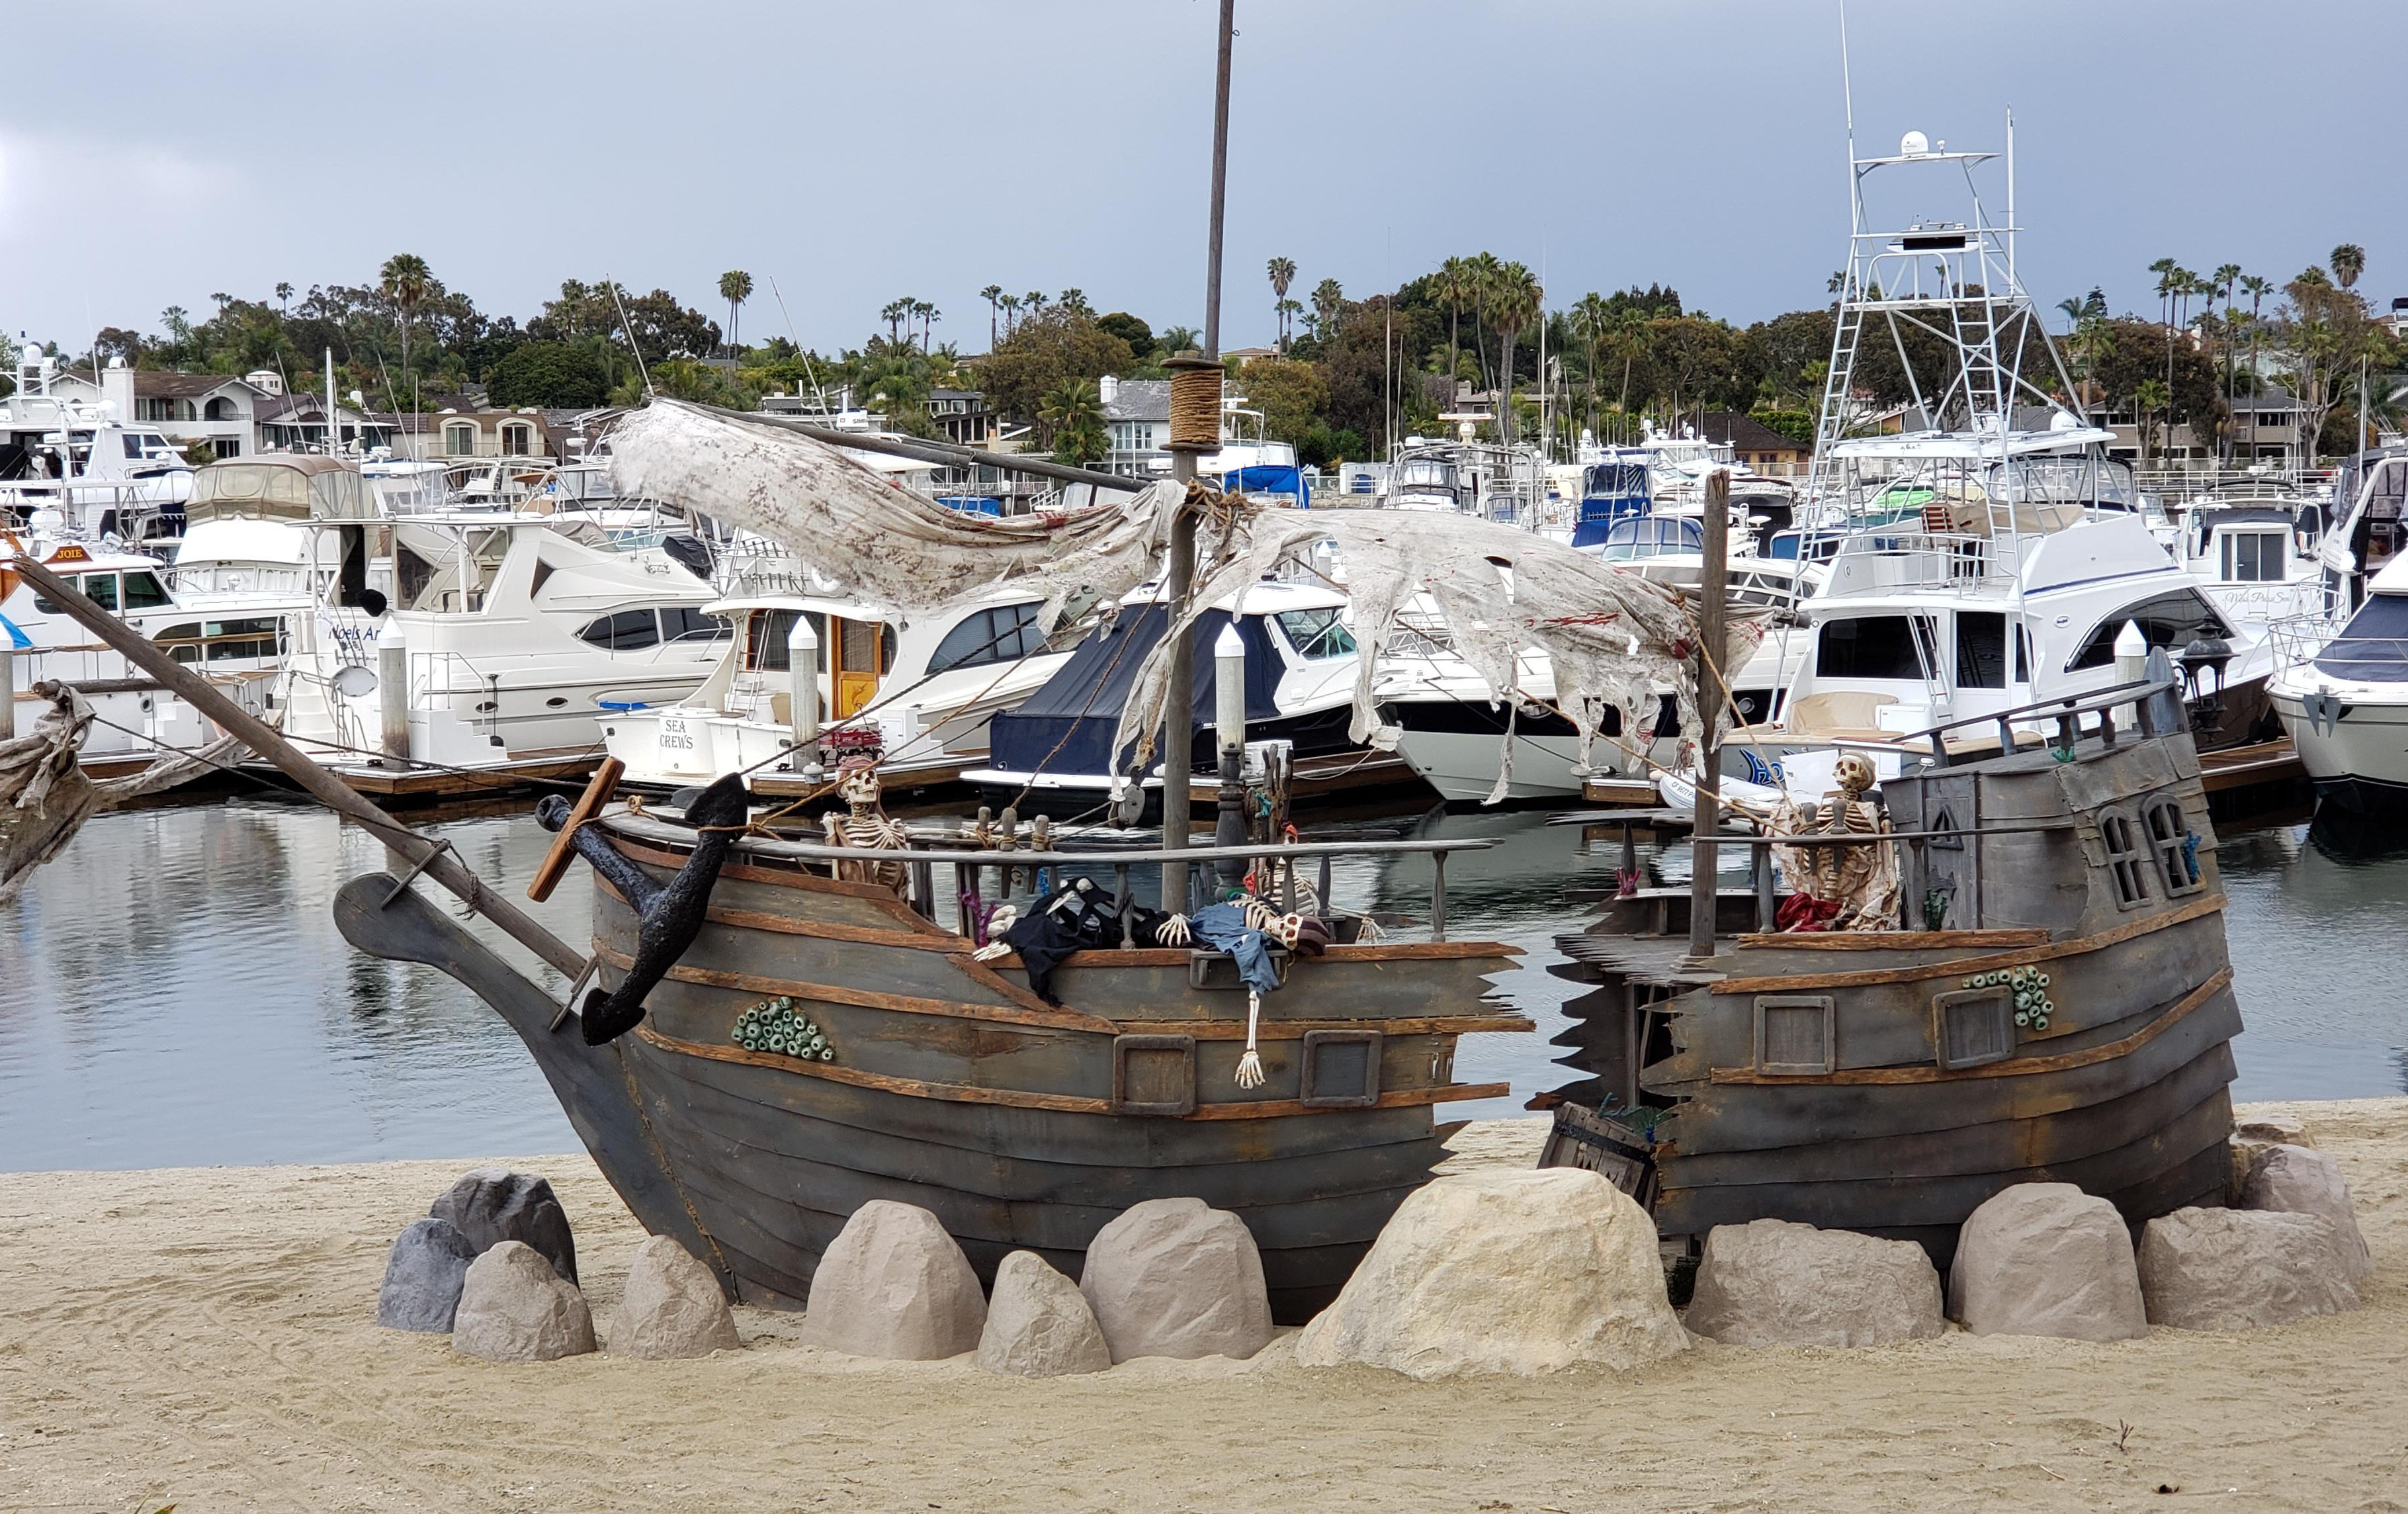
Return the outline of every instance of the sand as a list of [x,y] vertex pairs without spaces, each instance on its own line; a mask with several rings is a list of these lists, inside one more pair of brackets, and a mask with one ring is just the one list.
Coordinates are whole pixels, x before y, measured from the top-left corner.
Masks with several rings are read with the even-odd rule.
[[[873,1364],[797,1347],[796,1316],[739,1309],[745,1350],[679,1363],[590,1358],[507,1367],[456,1357],[445,1338],[380,1331],[370,1322],[387,1242],[469,1162],[0,1175],[0,1509],[242,1511],[968,1509],[1284,1511],[1334,1508],[1556,1511],[1619,1509],[2126,1509],[2218,1500],[2227,1509],[2408,1510],[2408,1099],[2290,1105],[2344,1164],[2380,1269],[2368,1309],[2265,1333],[2154,1333],[2113,1346],[1965,1335],[1872,1350],[1698,1348],[1641,1372],[1421,1384],[1371,1369],[1308,1373],[1293,1365],[1290,1335],[1250,1363],[1139,1362],[1093,1377],[1035,1381],[988,1378],[963,1363]],[[582,1156],[515,1160],[552,1176],[578,1229],[580,1266],[605,1335],[639,1230]],[[1457,1161],[1529,1160],[1536,1122],[1500,1120],[1465,1131]]]

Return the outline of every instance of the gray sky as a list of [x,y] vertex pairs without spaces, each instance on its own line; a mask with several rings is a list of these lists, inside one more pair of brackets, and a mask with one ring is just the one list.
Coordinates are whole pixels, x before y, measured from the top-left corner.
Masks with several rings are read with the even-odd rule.
[[[907,4],[445,4],[251,10],[85,3],[13,9],[0,138],[0,326],[80,350],[100,324],[155,329],[170,303],[205,314],[213,290],[265,298],[275,282],[366,282],[388,253],[412,250],[490,312],[531,316],[565,277],[664,287],[724,320],[714,282],[730,267],[755,274],[746,335],[783,334],[772,277],[804,343],[857,345],[887,299],[910,293],[942,308],[938,339],[985,347],[984,287],[1084,291],[1096,308],[1201,324],[1213,0],[912,0]],[[1544,268],[1551,304],[1655,280],[1738,323],[1822,301],[1847,232],[1836,0],[1240,0],[1223,343],[1262,342],[1272,330],[1265,259],[1293,256],[1301,291],[1330,275],[1358,296],[1481,248]],[[2363,287],[2381,307],[2408,291],[2408,152],[2382,104],[2404,33],[2398,0],[2018,0],[2014,5],[1855,0],[1849,8],[1859,149],[1891,146],[1910,127],[1960,148],[1998,146],[2004,108],[2014,108],[2023,280],[2044,307],[2100,282],[2116,309],[2156,310],[2146,264],[2166,254],[2202,273],[2228,260],[2280,281],[2345,239],[2369,251]]]

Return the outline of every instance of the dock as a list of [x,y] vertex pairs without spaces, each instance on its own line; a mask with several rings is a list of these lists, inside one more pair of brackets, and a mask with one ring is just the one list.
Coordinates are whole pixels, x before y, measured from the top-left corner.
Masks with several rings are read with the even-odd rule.
[[[328,771],[355,792],[380,801],[407,805],[486,797],[535,787],[574,786],[585,781],[602,763],[605,755],[594,747],[536,753],[501,762],[472,768],[437,766],[388,758],[326,764]],[[241,771],[284,786],[280,773],[267,762],[252,760],[241,764]]]

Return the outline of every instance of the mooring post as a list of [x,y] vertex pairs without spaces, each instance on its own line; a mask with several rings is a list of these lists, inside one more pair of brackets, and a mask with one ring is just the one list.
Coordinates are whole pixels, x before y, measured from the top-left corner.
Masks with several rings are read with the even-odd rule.
[[1689,950],[1692,958],[1704,959],[1713,955],[1716,928],[1718,847],[1713,839],[1719,829],[1719,743],[1716,734],[1727,698],[1719,663],[1726,653],[1726,580],[1729,476],[1727,469],[1715,468],[1707,474],[1703,509],[1696,693],[1702,728],[1695,764],[1696,795],[1692,848],[1693,871]]
[[16,706],[15,648],[0,645],[0,743],[13,741],[16,736]]
[[[1214,645],[1216,766],[1219,781],[1215,845],[1226,849],[1242,846],[1247,839],[1245,780],[1243,774],[1246,725],[1246,648],[1233,620],[1223,627]],[[1235,885],[1244,874],[1246,864],[1242,857],[1230,856],[1220,858],[1215,870],[1223,886]]]

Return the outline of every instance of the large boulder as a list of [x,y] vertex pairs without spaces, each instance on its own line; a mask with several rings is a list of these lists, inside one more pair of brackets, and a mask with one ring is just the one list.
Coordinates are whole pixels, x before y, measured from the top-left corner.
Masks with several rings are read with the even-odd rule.
[[1246,1360],[1269,1342],[1273,1332],[1266,1279],[1257,1247],[1240,1218],[1193,1197],[1150,1200],[1130,1207],[1100,1230],[1087,1249],[1080,1287],[1102,1330],[1114,1363],[1147,1355],[1188,1359],[1215,1355]]
[[625,1284],[622,1304],[608,1343],[613,1356],[657,1360],[705,1356],[715,1350],[737,1350],[740,1343],[727,1301],[715,1276],[670,1236],[655,1235],[639,1247]]
[[1980,1205],[1963,1224],[1949,1283],[1949,1311],[1975,1334],[2006,1334],[2102,1341],[2146,1336],[2147,1321],[2134,1253],[2125,1221],[2111,1204],[2066,1183],[2013,1185]]
[[468,1266],[452,1330],[452,1348],[465,1354],[496,1362],[545,1361],[595,1351],[596,1344],[588,1307],[577,1287],[562,1278],[549,1260],[523,1243],[504,1239],[480,1255]]
[[1113,1364],[1106,1338],[1079,1286],[1035,1253],[1025,1250],[1010,1252],[998,1266],[977,1350],[977,1365],[992,1374],[1045,1377],[1100,1371]]
[[1765,1218],[1743,1225],[1716,1226],[1707,1237],[1684,1322],[1690,1331],[1729,1344],[1746,1346],[1806,1345],[1860,1347],[1938,1336],[1944,1331],[1940,1276],[1922,1246]]
[[550,1261],[560,1276],[574,1285],[578,1280],[573,1238],[565,1214],[546,1178],[498,1168],[484,1168],[468,1172],[430,1207],[429,1216],[449,1222],[465,1236],[480,1255],[503,1240],[524,1243]]
[[2355,1218],[2348,1190],[2334,1158],[2328,1153],[2290,1144],[2276,1144],[2257,1154],[2243,1186],[2242,1207],[2251,1210],[2309,1214],[2329,1220],[2341,1236],[2353,1280],[2363,1279],[2374,1270],[2371,1255]]
[[813,1276],[800,1338],[804,1344],[861,1356],[905,1360],[939,1360],[969,1351],[978,1345],[986,1309],[978,1280],[963,1251],[930,1210],[892,1201],[872,1200],[857,1209],[824,1253]]
[[2288,1145],[2312,1148],[2316,1146],[2303,1119],[2282,1110],[2261,1110],[2251,1117],[2238,1122],[2228,1144],[2232,1164],[2227,1195],[2228,1204],[2240,1207],[2249,1171],[2258,1157],[2273,1145]]
[[1438,1178],[1405,1200],[1334,1303],[1306,1326],[1298,1340],[1297,1360],[1305,1365],[1373,1364],[1424,1379],[1469,1373],[1537,1374],[1591,1363],[1624,1370],[1684,1350],[1688,1338],[1669,1302],[1654,1223],[1640,1206],[1599,1175],[1580,1169],[1482,1171]]
[[2138,1264],[2149,1322],[2186,1329],[2228,1330],[2271,1327],[2311,1316],[2346,1311],[2361,1304],[2350,1238],[2321,1215],[2289,1212],[2186,1208],[2148,1221],[2139,1248]]
[[380,1326],[415,1332],[446,1333],[452,1331],[466,1272],[478,1253],[466,1238],[449,1222],[428,1217],[409,1223],[393,1244],[379,1295],[377,1322]]

